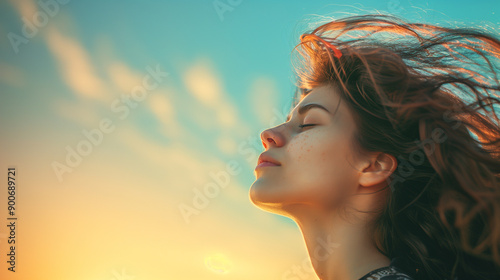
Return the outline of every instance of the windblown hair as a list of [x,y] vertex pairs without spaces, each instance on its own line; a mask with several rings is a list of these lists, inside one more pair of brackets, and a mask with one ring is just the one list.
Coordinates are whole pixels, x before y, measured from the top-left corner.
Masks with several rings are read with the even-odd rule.
[[500,84],[498,79],[500,52],[500,38],[479,28],[448,28],[419,23],[409,23],[397,17],[385,15],[360,15],[334,20],[300,36],[300,43],[294,48],[297,58],[293,64],[297,79],[297,89],[293,106],[313,88],[322,85],[334,85],[354,115],[357,126],[353,141],[357,151],[378,151],[393,155],[397,159],[398,167],[388,178],[386,188],[391,188],[386,206],[376,217],[374,241],[379,251],[390,258],[397,257],[401,268],[416,279],[500,279],[500,124],[498,114]]

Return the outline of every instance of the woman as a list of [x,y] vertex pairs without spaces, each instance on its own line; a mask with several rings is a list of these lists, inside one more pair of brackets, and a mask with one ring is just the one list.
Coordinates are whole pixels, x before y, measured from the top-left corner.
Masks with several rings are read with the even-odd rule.
[[500,123],[497,115],[500,86],[498,79],[500,52],[500,41],[497,37],[475,29],[452,29],[424,24],[408,23],[395,17],[382,15],[365,15],[345,18],[327,23],[300,37],[300,42],[296,47],[299,63],[294,65],[297,75],[297,91],[291,112],[286,122],[262,132],[261,137],[265,150],[261,155],[255,171],[256,179],[249,192],[250,200],[261,209],[294,219],[301,231],[314,269],[321,280],[385,279],[500,279]]

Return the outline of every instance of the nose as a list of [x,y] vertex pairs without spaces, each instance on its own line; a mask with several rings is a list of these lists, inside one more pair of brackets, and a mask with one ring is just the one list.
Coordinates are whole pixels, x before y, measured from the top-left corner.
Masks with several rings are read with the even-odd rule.
[[280,132],[276,130],[277,127],[273,128],[270,128],[263,131],[260,136],[264,147],[266,150],[272,145],[279,147],[283,145],[284,141],[283,136]]

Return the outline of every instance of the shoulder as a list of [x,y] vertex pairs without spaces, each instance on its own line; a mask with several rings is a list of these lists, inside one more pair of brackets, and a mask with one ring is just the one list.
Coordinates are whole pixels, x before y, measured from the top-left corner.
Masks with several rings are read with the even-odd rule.
[[412,280],[414,279],[406,275],[390,275],[386,276],[382,276],[381,278],[378,279],[383,280]]
[[367,275],[366,275],[362,278],[359,280],[414,280],[414,279],[397,268],[398,267],[391,266],[382,269],[378,269],[373,271]]

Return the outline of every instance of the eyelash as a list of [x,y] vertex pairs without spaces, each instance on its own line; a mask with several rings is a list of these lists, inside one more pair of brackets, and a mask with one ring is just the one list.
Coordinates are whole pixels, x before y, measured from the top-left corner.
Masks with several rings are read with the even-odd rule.
[[307,127],[311,126],[315,126],[317,124],[303,124],[298,126],[301,128]]

